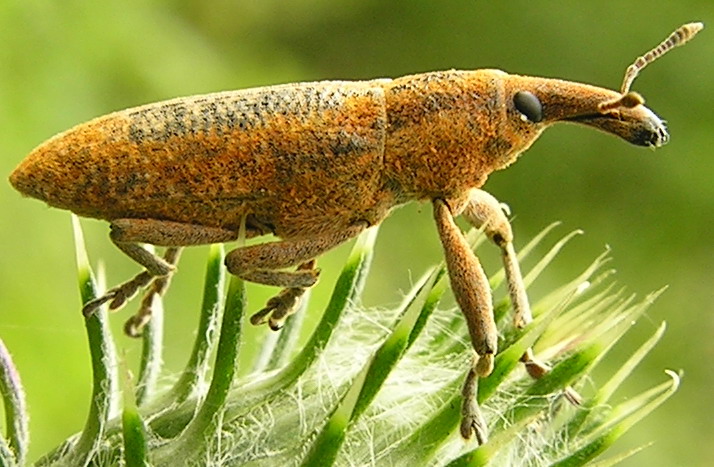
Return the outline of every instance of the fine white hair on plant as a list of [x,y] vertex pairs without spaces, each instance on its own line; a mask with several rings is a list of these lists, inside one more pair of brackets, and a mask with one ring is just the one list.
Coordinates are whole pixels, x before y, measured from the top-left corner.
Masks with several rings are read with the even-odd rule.
[[[174,465],[179,460],[189,465],[232,465],[275,466],[310,465],[316,459],[329,459],[322,464],[343,466],[486,464],[499,466],[582,465],[603,452],[621,434],[667,399],[679,386],[679,375],[668,370],[669,380],[619,402],[612,396],[664,333],[663,325],[631,355],[610,355],[609,351],[660,293],[656,292],[639,301],[613,285],[608,255],[602,255],[575,277],[532,301],[533,321],[523,329],[513,326],[508,295],[502,286],[503,270],[492,275],[495,316],[499,329],[499,350],[492,375],[477,381],[476,398],[491,436],[482,447],[459,436],[462,379],[471,365],[472,351],[463,318],[456,307],[438,306],[448,289],[443,266],[434,267],[416,281],[397,306],[366,309],[359,300],[377,229],[371,229],[358,240],[335,286],[333,296],[305,345],[294,347],[301,321],[289,319],[278,338],[266,343],[250,374],[225,381],[225,372],[235,373],[236,358],[229,362],[221,352],[236,352],[244,297],[242,285],[233,279],[225,299],[208,291],[223,290],[222,248],[211,248],[201,319],[192,357],[181,375],[157,374],[134,412],[126,403],[121,419],[111,419],[109,410],[93,413],[84,431],[41,459],[39,465],[93,462],[96,466],[127,463],[128,456],[158,465]],[[113,398],[113,341],[105,326],[97,326],[89,337],[95,362],[98,408],[110,408]],[[554,242],[525,274],[528,287],[541,275],[576,232]],[[519,361],[527,348],[533,347],[535,357],[548,363],[550,370],[535,381]],[[543,247],[552,225],[521,249],[520,261]],[[91,272],[85,260],[79,266],[84,291],[90,290]],[[589,371],[607,359],[608,370],[604,379],[593,379]],[[468,236],[475,246],[483,242],[484,237],[475,231]],[[142,368],[160,368],[160,361],[151,360]],[[125,388],[125,401],[134,398],[131,388]],[[0,365],[6,371],[12,364],[6,358]],[[221,316],[235,320],[220,325]],[[100,312],[89,320],[105,319]],[[223,341],[232,343],[217,351]]]

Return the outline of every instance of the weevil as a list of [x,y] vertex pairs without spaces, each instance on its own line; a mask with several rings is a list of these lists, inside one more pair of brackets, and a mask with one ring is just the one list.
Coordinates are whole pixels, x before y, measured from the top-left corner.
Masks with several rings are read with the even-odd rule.
[[[298,83],[180,98],[111,113],[79,125],[39,145],[12,173],[9,180],[20,193],[81,215],[111,222],[110,239],[145,270],[84,307],[85,316],[107,302],[116,309],[144,287],[148,292],[138,314],[127,323],[127,332],[136,334],[149,316],[152,295],[162,294],[178,259],[179,248],[273,234],[279,241],[239,247],[228,253],[224,262],[229,272],[249,281],[283,288],[250,321],[279,329],[303,293],[319,279],[314,258],[383,221],[394,208],[412,201],[430,201],[454,294],[466,320],[476,358],[464,389],[465,399],[462,435],[485,437],[473,396],[473,380],[491,373],[498,344],[489,286],[485,273],[453,219],[459,215],[484,232],[501,249],[517,327],[522,327],[532,319],[513,243],[513,232],[499,201],[481,189],[490,173],[510,166],[550,125],[561,122],[585,125],[619,137],[637,146],[660,147],[670,138],[664,122],[645,105],[641,96],[628,90],[639,70],[668,50],[689,40],[703,27],[699,22],[682,26],[656,48],[639,58],[628,70],[620,92],[576,82],[511,74],[492,69],[439,71],[391,79]],[[548,369],[529,352],[522,358],[534,378]],[[141,243],[168,247],[162,259],[142,247]]]

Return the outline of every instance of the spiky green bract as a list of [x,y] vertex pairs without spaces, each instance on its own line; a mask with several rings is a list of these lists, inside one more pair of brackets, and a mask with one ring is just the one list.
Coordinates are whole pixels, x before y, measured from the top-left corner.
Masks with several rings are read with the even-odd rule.
[[225,276],[225,269],[223,265],[224,249],[222,245],[217,244],[210,247],[208,255],[200,317],[196,337],[189,360],[179,379],[168,393],[161,404],[166,405],[173,403],[180,404],[196,394],[200,387],[204,384],[207,374],[210,369],[210,354],[215,345],[217,337],[222,310]]
[[665,382],[640,395],[628,402],[616,407],[608,416],[603,424],[596,429],[594,433],[579,442],[580,447],[571,454],[552,465],[556,467],[572,467],[584,465],[612,446],[616,440],[640,420],[650,413],[670,397],[678,388],[680,381],[679,375],[670,371],[666,371],[672,381]]
[[[67,456],[71,463],[82,465],[94,458],[102,442],[109,420],[116,415],[117,404],[116,399],[118,383],[117,366],[117,361],[114,341],[109,328],[105,307],[103,307],[84,320],[89,346],[93,379],[89,413],[84,428]],[[80,295],[83,304],[95,299],[98,295],[93,273],[88,261],[79,220],[76,216],[72,214],[72,223],[74,233]]]
[[152,308],[151,319],[143,329],[141,338],[143,339],[138,381],[135,391],[136,395],[136,404],[140,406],[149,403],[156,394],[157,390],[157,383],[163,362],[162,358],[164,318],[163,307],[163,303],[158,297],[154,296]]
[[2,398],[5,415],[6,437],[0,436],[0,466],[24,466],[29,440],[29,417],[27,411],[24,392],[19,375],[4,342],[0,338],[0,394]]
[[124,376],[123,399],[123,406],[121,418],[121,435],[123,442],[123,457],[124,465],[128,467],[145,467],[150,465],[147,433],[144,421],[138,411],[136,396],[137,391],[134,389],[128,369],[122,364],[122,372]]
[[[432,287],[445,273],[441,267],[419,281],[405,300],[403,310],[392,331],[358,375],[328,420],[302,463],[306,466],[317,465],[321,463],[332,464],[343,442],[350,423],[358,418],[371,403],[394,367],[416,337],[436,305],[434,300],[428,300]],[[414,306],[420,295],[424,295],[420,303]],[[418,322],[420,327],[416,328]]]
[[[301,348],[295,348],[302,321],[291,316],[281,334],[265,340],[246,376],[235,377],[245,297],[241,282],[233,278],[223,307],[223,251],[216,247],[210,249],[201,320],[192,355],[174,387],[152,389],[137,410],[132,400],[126,401],[122,420],[104,421],[69,440],[46,458],[58,461],[75,461],[79,443],[89,431],[93,436],[84,442],[85,460],[97,465],[140,464],[149,460],[155,465],[324,465],[581,465],[594,459],[641,419],[674,393],[678,377],[619,403],[614,393],[656,343],[665,328],[659,329],[603,383],[591,380],[591,370],[606,359],[613,360],[610,351],[658,294],[637,302],[610,283],[612,272],[603,269],[609,259],[603,254],[576,277],[532,302],[534,321],[521,330],[511,325],[510,306],[502,269],[491,277],[500,340],[493,374],[478,381],[477,400],[491,436],[482,447],[459,436],[461,388],[473,354],[461,312],[437,307],[449,285],[442,265],[422,276],[395,309],[365,310],[360,302],[377,230],[371,228],[358,239],[338,279],[329,302],[312,334]],[[531,268],[523,267],[528,285],[536,281],[576,232],[555,243]],[[534,348],[535,356],[553,368],[538,380],[530,379],[519,360],[527,348]],[[524,246],[519,259],[534,255],[554,228],[554,224]],[[631,451],[600,462],[606,467],[636,452]],[[472,231],[468,237],[474,246],[485,242],[484,236]],[[576,407],[565,400],[574,398],[578,390],[583,404]],[[156,345],[161,339],[148,340],[143,345]],[[160,358],[156,347],[147,353]],[[204,382],[211,373],[211,385]],[[99,375],[110,373],[100,368]]]
[[123,442],[124,462],[127,467],[143,467],[151,465],[148,458],[148,450],[147,435],[144,423],[136,407],[133,406],[129,407],[125,407],[122,413],[122,436]]
[[196,336],[189,359],[179,378],[171,389],[158,396],[154,402],[146,409],[150,413],[157,413],[152,422],[152,428],[158,436],[169,439],[178,435],[190,421],[196,409],[196,401],[202,398],[207,384],[207,375],[211,369],[210,358],[216,347],[223,310],[225,278],[225,269],[223,265],[224,249],[222,245],[216,244],[209,247],[202,302]]
[[243,315],[245,307],[245,289],[243,281],[233,276],[230,282],[227,297],[216,353],[216,358],[211,383],[199,408],[195,415],[174,442],[167,444],[160,449],[157,455],[157,463],[171,465],[178,459],[189,459],[202,455],[208,448],[206,441],[218,437],[222,428],[220,421],[226,408],[226,399],[238,366],[238,352],[239,348]]

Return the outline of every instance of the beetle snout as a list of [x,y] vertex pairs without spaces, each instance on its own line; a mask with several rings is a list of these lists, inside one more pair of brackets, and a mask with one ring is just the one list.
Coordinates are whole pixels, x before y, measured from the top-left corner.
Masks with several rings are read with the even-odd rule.
[[566,119],[566,121],[583,124],[620,137],[634,145],[650,147],[659,147],[669,142],[669,134],[665,122],[653,112],[642,104],[632,108],[623,108],[616,111],[602,114],[598,113],[582,115]]
[[570,122],[588,126],[619,137],[634,145],[650,147],[658,147],[668,143],[669,135],[664,121],[644,105],[644,100],[639,94],[632,92],[623,94],[607,89],[585,84],[560,80],[517,76],[510,76],[508,84],[509,89],[513,94],[513,105],[527,120],[535,123],[548,125],[560,122]]
[[[670,137],[665,122],[651,112],[653,119],[644,122],[643,127],[639,135],[635,135],[635,141],[629,141],[635,144],[645,146],[659,147],[668,143]],[[645,110],[650,110],[645,108]]]
[[635,141],[630,141],[634,144],[637,144],[645,146],[650,146],[659,147],[668,143],[670,138],[668,130],[666,126],[666,122],[660,118],[646,107],[641,106],[643,111],[644,111],[648,114],[646,119],[642,123],[642,128],[639,135],[636,135]]

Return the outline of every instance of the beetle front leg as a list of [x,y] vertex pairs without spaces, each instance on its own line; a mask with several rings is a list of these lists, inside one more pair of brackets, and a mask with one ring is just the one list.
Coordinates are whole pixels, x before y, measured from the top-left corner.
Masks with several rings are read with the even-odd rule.
[[[229,272],[245,280],[268,285],[284,287],[279,294],[269,300],[265,307],[251,317],[251,322],[256,325],[267,322],[272,330],[279,330],[283,325],[285,320],[294,310],[298,300],[306,290],[317,282],[319,270],[315,268],[314,258],[356,236],[368,227],[368,222],[360,221],[342,231],[299,240],[286,240],[237,248],[227,254],[225,262]],[[281,269],[297,266],[296,271],[285,271]]]
[[480,444],[487,439],[486,425],[476,399],[478,376],[486,376],[492,372],[494,357],[497,350],[497,329],[494,321],[490,286],[487,278],[478,260],[465,239],[461,231],[455,223],[449,205],[443,199],[433,199],[434,216],[442,245],[453,293],[466,320],[475,355],[475,359],[465,381],[462,391],[462,408],[461,433],[465,440],[475,435]]
[[511,226],[504,212],[504,206],[495,198],[485,191],[474,189],[469,194],[469,199],[462,212],[465,219],[473,226],[478,229],[483,229],[488,238],[494,242],[501,250],[509,294],[514,310],[514,323],[518,328],[522,328],[532,320],[532,315],[517,257],[513,245],[513,235]]
[[434,216],[442,245],[444,250],[446,263],[454,295],[466,320],[473,348],[479,357],[475,364],[478,376],[487,376],[493,370],[493,359],[497,349],[497,330],[494,320],[491,293],[487,277],[477,258],[466,241],[462,232],[455,223],[449,205],[442,199],[433,200]]
[[[475,189],[469,193],[469,199],[462,212],[465,219],[477,229],[483,228],[486,235],[501,249],[508,290],[514,311],[514,325],[520,330],[533,320],[524,282],[515,250],[513,244],[513,233],[502,204],[493,196],[483,190]],[[539,378],[550,369],[547,365],[535,359],[532,350],[528,349],[521,359],[530,375],[535,379]]]

